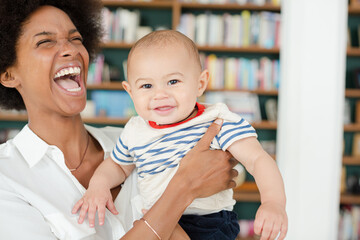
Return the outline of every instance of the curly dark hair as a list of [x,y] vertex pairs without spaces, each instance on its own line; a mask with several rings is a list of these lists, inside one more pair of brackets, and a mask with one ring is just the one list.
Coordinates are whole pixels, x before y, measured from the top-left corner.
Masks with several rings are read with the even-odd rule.
[[[0,74],[4,73],[7,69],[9,67],[16,63],[16,48],[22,29],[24,23],[35,10],[44,5],[50,5],[58,8],[67,13],[70,18],[84,39],[83,44],[89,53],[90,59],[91,60],[95,57],[103,32],[101,24],[101,14],[102,4],[101,0],[1,0],[0,7]],[[13,88],[8,88],[0,84],[0,107],[7,109],[13,109],[20,110],[25,109],[25,105],[21,96],[17,90]]]

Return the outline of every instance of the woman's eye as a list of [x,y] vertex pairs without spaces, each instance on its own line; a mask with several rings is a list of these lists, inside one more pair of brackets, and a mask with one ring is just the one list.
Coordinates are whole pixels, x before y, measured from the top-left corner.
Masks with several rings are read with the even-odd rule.
[[167,83],[170,85],[173,85],[179,82],[179,80],[173,80],[175,79],[171,80]]
[[141,85],[141,88],[150,88],[153,86],[150,84],[145,84]]
[[70,40],[74,41],[78,41],[82,43],[83,42],[83,38],[81,37],[75,37]]
[[49,43],[53,41],[49,39],[43,39],[45,40],[40,40],[40,41],[36,43],[36,47],[38,47],[42,44]]

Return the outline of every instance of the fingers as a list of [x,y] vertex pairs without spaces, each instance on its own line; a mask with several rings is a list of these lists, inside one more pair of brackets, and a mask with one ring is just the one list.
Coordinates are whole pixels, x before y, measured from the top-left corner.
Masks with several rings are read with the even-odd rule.
[[143,214],[144,215],[150,210],[146,209],[143,209],[141,210]]
[[279,222],[274,223],[270,221],[260,220],[256,219],[254,225],[254,233],[257,235],[261,236],[260,240],[272,240],[276,239],[279,240],[283,240],[285,237],[287,233],[287,225],[283,223]]
[[111,213],[115,215],[119,214],[118,213],[118,212],[112,200],[109,200],[106,205],[106,206]]
[[280,235],[277,240],[283,240],[285,237],[287,233],[288,229],[288,228],[287,224],[282,224],[281,228],[280,229]]
[[279,222],[275,222],[277,223],[274,223],[270,236],[270,239],[276,239],[276,238],[279,234],[280,233],[281,223]]
[[78,212],[84,201],[83,199],[80,199],[74,206],[72,210],[72,214],[74,214]]
[[84,222],[88,209],[88,204],[86,203],[84,203],[81,207],[79,215],[78,223],[81,224]]
[[254,224],[254,232],[255,234],[260,236],[261,235],[264,222],[264,220],[262,219],[257,219],[256,217]]
[[226,152],[228,155],[230,159],[229,160],[230,163],[232,168],[234,168],[239,162],[233,158],[231,154],[228,152]]
[[236,187],[236,182],[234,180],[230,180],[228,185],[228,189],[231,189]]
[[238,176],[238,171],[235,169],[231,169],[230,175],[231,179],[233,179]]
[[214,138],[219,132],[220,131],[223,120],[221,119],[216,119],[209,127],[206,132],[203,136],[199,141],[195,147],[198,148],[205,149],[209,149],[209,147],[211,143]]
[[101,227],[104,223],[105,219],[105,206],[101,205],[99,205],[98,208],[98,216],[99,224]]
[[[268,240],[271,234],[272,233],[273,225],[271,223],[267,222],[264,223],[266,224],[264,224],[261,232],[261,236],[260,240]],[[274,239],[272,238],[270,238],[270,239]]]
[[96,205],[90,205],[88,209],[88,215],[89,225],[92,229],[95,225],[95,217],[97,208]]

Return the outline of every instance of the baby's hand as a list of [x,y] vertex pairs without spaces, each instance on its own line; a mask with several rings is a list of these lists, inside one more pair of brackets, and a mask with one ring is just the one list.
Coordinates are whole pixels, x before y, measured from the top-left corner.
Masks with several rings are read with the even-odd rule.
[[283,240],[286,235],[288,227],[288,222],[286,213],[284,207],[277,203],[269,202],[260,205],[260,206],[256,214],[254,226],[254,233],[261,236],[260,240],[273,240],[279,235],[278,240]]
[[99,225],[103,225],[105,217],[105,207],[107,207],[111,213],[115,214],[119,214],[118,213],[113,202],[112,197],[110,190],[103,187],[98,187],[94,186],[88,188],[83,197],[77,202],[72,210],[73,215],[80,210],[78,222],[80,224],[82,224],[86,216],[86,212],[88,214],[89,226],[94,228],[95,224],[95,216],[97,210],[98,214]]

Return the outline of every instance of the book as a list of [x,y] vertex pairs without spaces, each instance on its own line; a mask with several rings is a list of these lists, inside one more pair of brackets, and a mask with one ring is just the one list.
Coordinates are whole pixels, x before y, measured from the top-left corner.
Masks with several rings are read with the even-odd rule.
[[276,122],[277,120],[278,111],[277,110],[277,100],[275,99],[267,99],[265,103],[265,111],[267,120],[270,121]]
[[210,80],[208,86],[209,89],[219,89],[223,88],[231,90],[237,89],[250,90],[262,89],[263,90],[269,90],[278,89],[280,84],[280,64],[279,60],[272,60],[266,57],[258,59],[217,57],[217,56],[211,53],[208,57],[204,53],[200,54],[202,60],[201,61],[203,67],[209,70],[210,76]]
[[237,65],[237,59],[235,58],[227,58],[224,60],[225,74],[224,85],[225,89],[232,90],[236,89],[236,83]]
[[193,40],[199,45],[202,46],[206,45],[213,46],[246,47],[253,45],[269,48],[278,47],[280,46],[280,37],[281,21],[280,14],[269,12],[251,12],[247,10],[243,10],[240,14],[225,13],[221,15],[219,14],[214,14],[209,11],[195,15],[191,13],[185,13],[181,15],[179,24],[177,30],[181,32]]
[[91,99],[94,103],[96,116],[102,116],[112,118],[127,118],[135,115],[135,110],[132,102],[130,97],[127,92],[123,91],[117,91],[99,90],[95,90],[91,92]]
[[204,99],[206,103],[213,103],[222,102],[226,104],[231,111],[238,114],[249,122],[258,122],[262,120],[261,116],[259,100],[257,95],[252,93],[244,92],[234,92],[225,91],[221,92],[206,92]]
[[140,10],[131,10],[119,7],[115,9],[111,10],[105,6],[102,10],[102,23],[105,33],[103,39],[104,42],[108,42],[110,41],[132,43],[138,39],[137,34],[137,30],[140,25]]
[[207,43],[207,33],[208,29],[207,25],[208,19],[208,14],[200,14],[196,16],[195,20],[196,24],[195,29],[195,43],[200,46],[205,46]]
[[207,58],[205,66],[209,71],[210,79],[209,78],[208,88],[213,89],[217,88],[216,87],[215,81],[216,73],[216,66],[217,56],[214,54],[210,54]]
[[242,46],[245,47],[249,46],[250,44],[250,16],[251,16],[249,11],[248,10],[244,10],[241,12],[242,22],[243,31],[242,34]]

